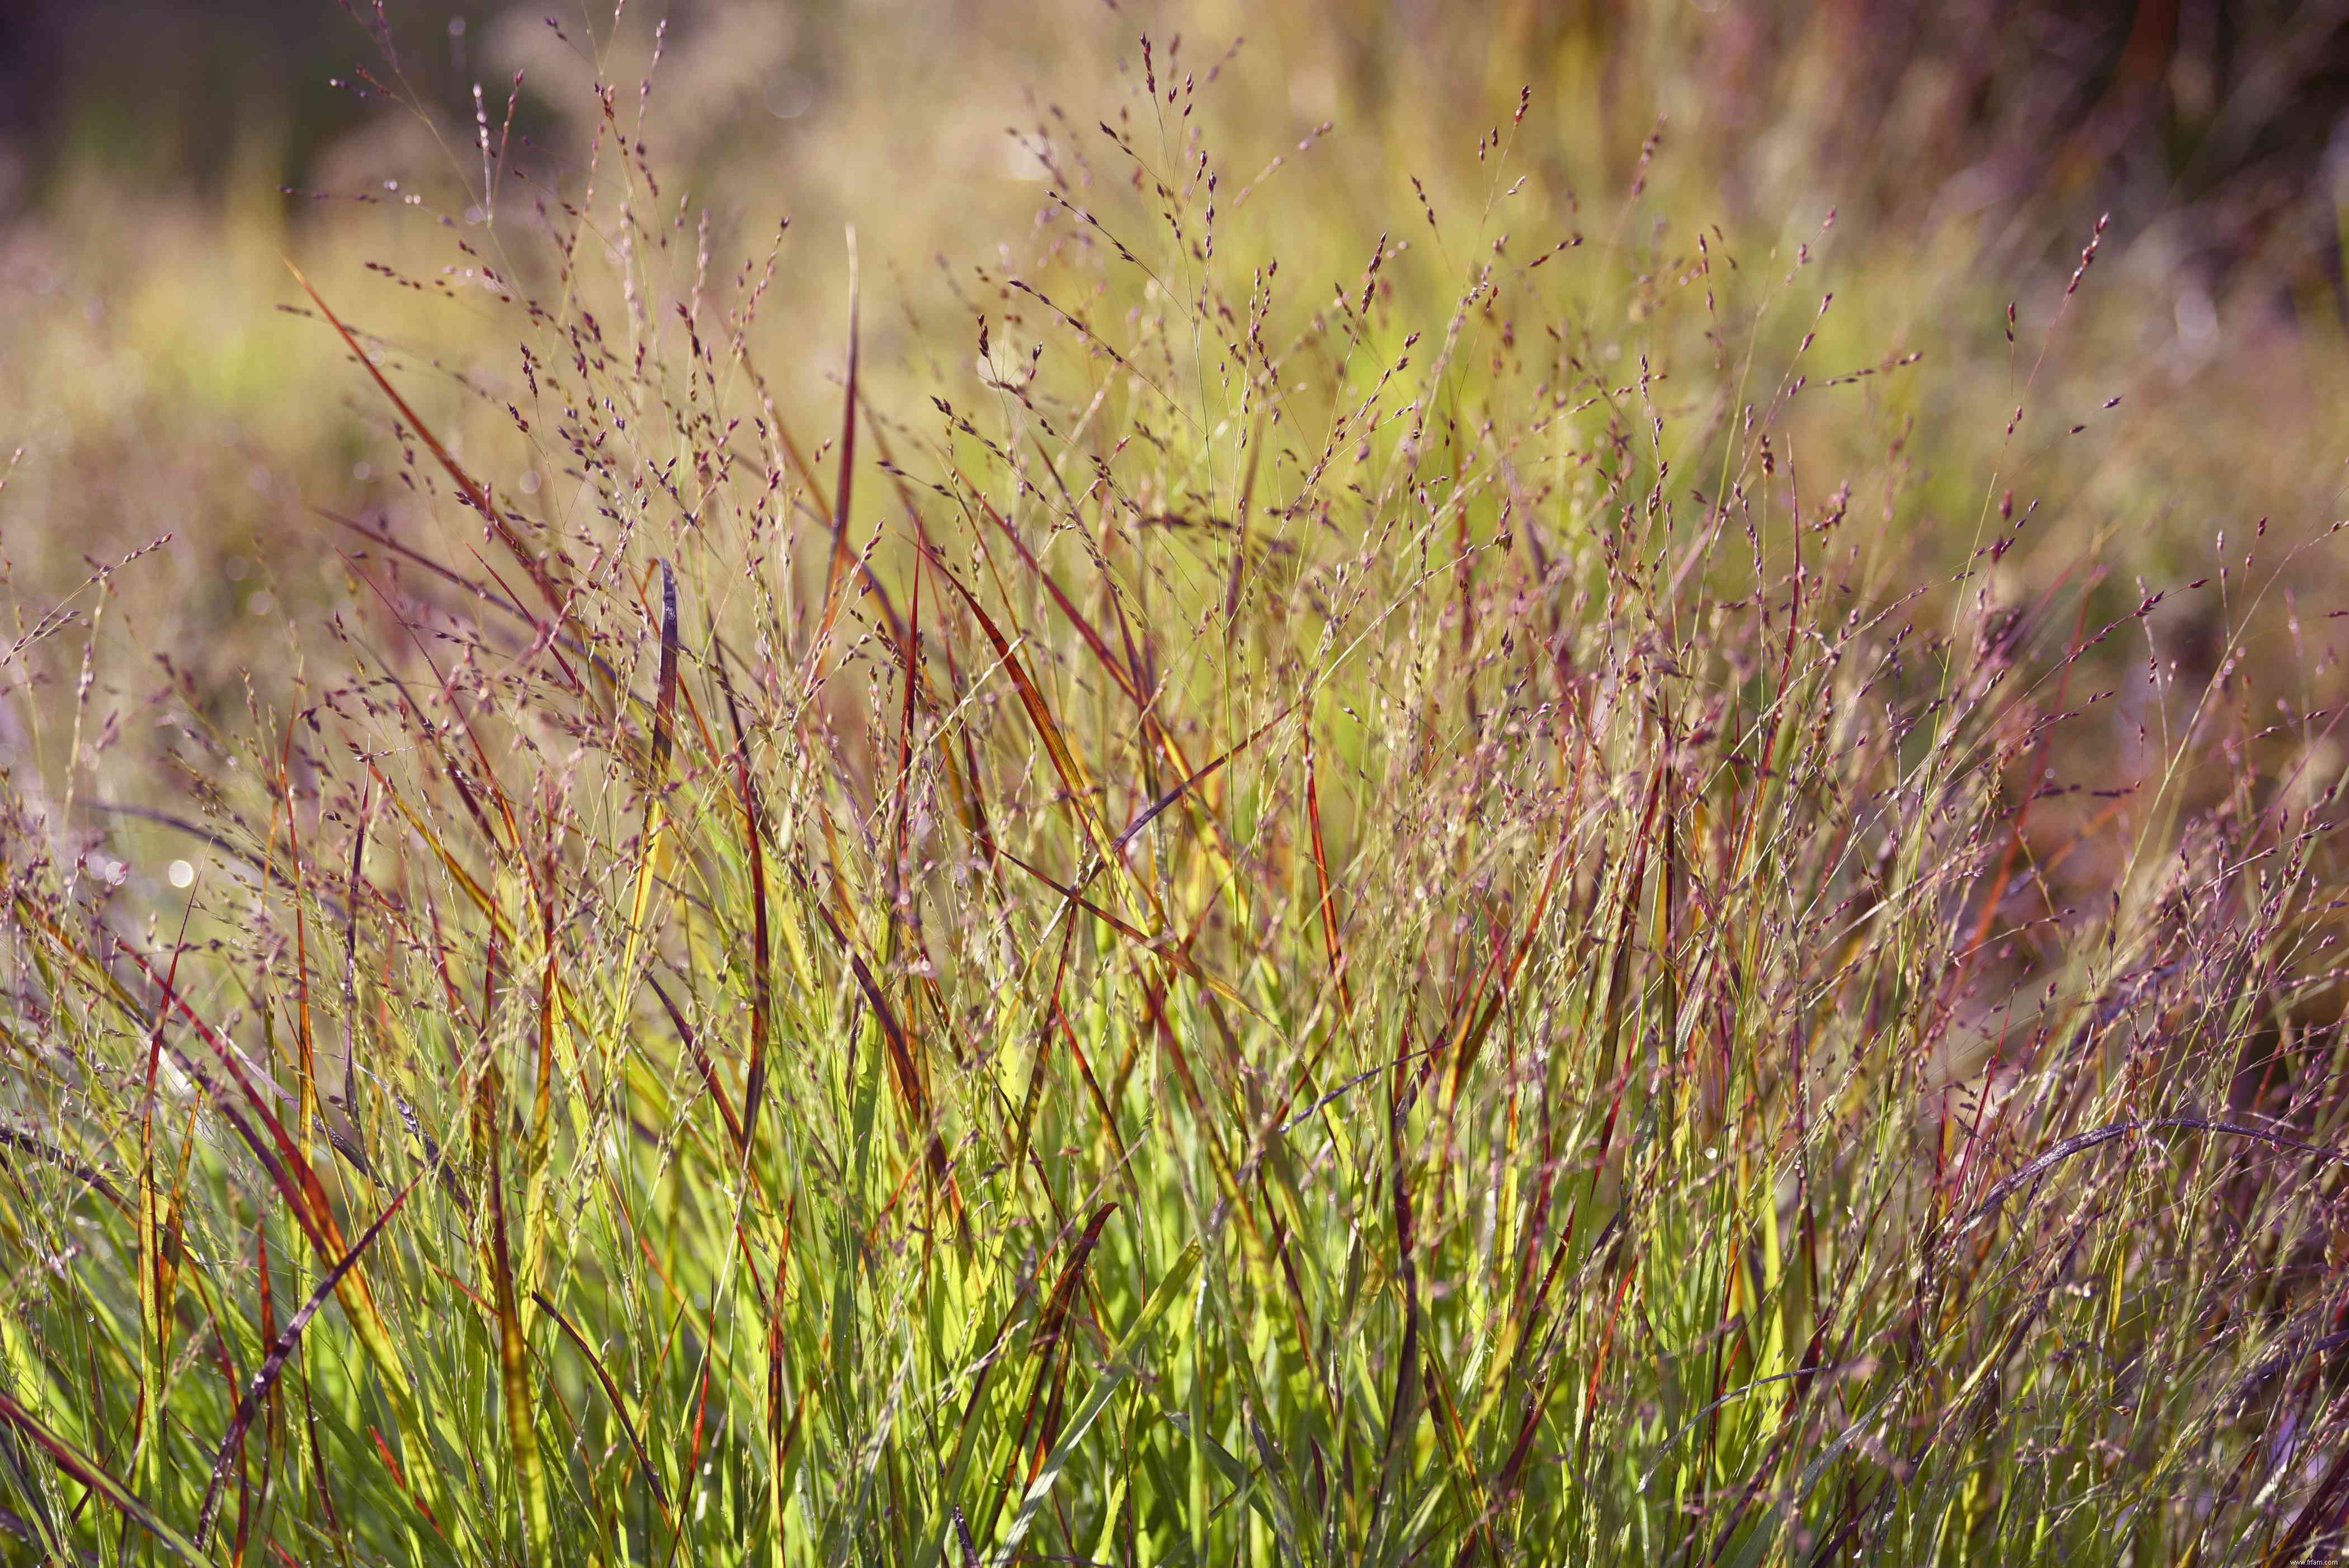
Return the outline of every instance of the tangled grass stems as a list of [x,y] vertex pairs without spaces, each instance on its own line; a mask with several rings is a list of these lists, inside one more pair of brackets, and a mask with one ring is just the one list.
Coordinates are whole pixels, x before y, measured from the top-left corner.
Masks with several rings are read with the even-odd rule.
[[[1793,409],[1916,370],[1914,353],[1814,381],[1809,252],[1734,266],[1724,237],[1642,227],[1636,193],[1601,245],[1560,233],[1520,261],[1501,236],[1513,120],[1480,222],[1378,249],[1326,295],[1230,232],[1194,77],[1143,42],[1137,93],[1111,123],[1037,144],[1050,191],[1032,254],[970,283],[980,383],[895,408],[864,387],[852,304],[833,438],[811,448],[783,421],[749,346],[771,255],[724,272],[665,205],[647,144],[611,119],[592,191],[508,198],[466,265],[519,335],[502,456],[460,459],[405,401],[381,345],[310,296],[386,397],[426,535],[338,516],[357,599],[334,629],[347,657],[242,727],[181,712],[182,802],[123,804],[119,821],[213,850],[184,897],[115,884],[32,779],[7,797],[0,1356],[0,1522],[32,1555],[379,1563],[2302,1562],[2333,1549],[2346,1507],[2334,790],[2253,769],[2265,738],[2223,675],[2199,693],[2124,686],[2159,592],[2099,624],[2087,583],[2010,604],[1997,568],[2033,516],[1993,501],[1953,575],[1798,466]],[[533,507],[469,461],[561,476]]]

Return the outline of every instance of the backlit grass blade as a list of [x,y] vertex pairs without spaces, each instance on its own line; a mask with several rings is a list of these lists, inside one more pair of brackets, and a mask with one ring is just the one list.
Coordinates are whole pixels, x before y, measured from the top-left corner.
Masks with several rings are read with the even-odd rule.
[[612,1017],[606,1033],[615,1050],[618,1047],[647,938],[647,920],[653,891],[662,865],[668,811],[666,791],[668,787],[678,674],[678,603],[674,573],[666,560],[657,562],[663,585],[658,677],[653,717],[652,757],[627,923],[627,942],[613,987]]
[[594,1373],[637,1460],[640,1473],[664,1518],[670,1516],[670,1504],[657,1471],[630,1415],[628,1403],[601,1358],[576,1326],[542,1293],[533,1291],[533,1299],[578,1350]]
[[821,615],[811,646],[813,684],[821,685],[831,656],[831,642],[856,554],[847,537],[854,485],[859,361],[858,284],[854,230],[849,232],[849,316],[838,468],[829,522],[831,537]]
[[5,1421],[48,1453],[62,1471],[85,1487],[130,1523],[136,1524],[180,1560],[199,1568],[212,1568],[212,1562],[202,1550],[160,1518],[87,1454],[73,1446],[5,1392],[0,1392],[0,1421]]
[[566,614],[566,595],[552,567],[518,536],[493,503],[485,489],[460,466],[441,442],[417,416],[356,338],[290,260],[285,263],[296,281],[390,402],[424,443],[464,496],[538,586],[548,605],[560,618]]
[[483,1072],[478,1094],[474,1133],[486,1165],[483,1184],[487,1201],[487,1225],[480,1243],[492,1281],[503,1432],[534,1561],[551,1562],[553,1526],[544,1473],[536,1437],[529,1349],[519,1312],[501,1151],[504,1140],[503,1109],[494,1068]]
[[1092,783],[1015,649],[978,601],[943,562],[932,557],[930,565],[958,595],[978,623],[1015,688],[1025,711],[1067,793],[1070,810],[1085,828],[1091,845],[1102,861],[1113,867],[1148,911],[1154,924],[1164,924],[1164,912],[1146,881],[1128,872],[1094,806]]
[[275,1336],[253,1377],[219,1446],[199,1518],[195,1537],[199,1546],[208,1541],[221,1490],[232,1463],[262,1403],[277,1380],[312,1319],[413,1191],[419,1177],[401,1189],[354,1243],[349,1252],[333,1266]]
[[1039,1472],[1033,1478],[999,1549],[1007,1556],[1016,1553],[1075,1452],[1118,1388],[1141,1371],[1140,1357],[1151,1333],[1185,1287],[1201,1257],[1201,1244],[1194,1239],[1180,1253],[1163,1276],[1092,1386],[1084,1403],[1067,1424]]

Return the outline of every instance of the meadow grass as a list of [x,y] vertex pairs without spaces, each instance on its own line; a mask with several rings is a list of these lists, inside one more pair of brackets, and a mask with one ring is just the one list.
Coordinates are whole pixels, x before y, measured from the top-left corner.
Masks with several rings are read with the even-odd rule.
[[[384,279],[463,296],[518,353],[453,385],[506,427],[456,451],[412,405],[417,358],[346,314],[348,275],[288,279],[323,356],[383,404],[406,511],[322,515],[350,590],[311,653],[233,712],[171,680],[134,715],[26,669],[111,613],[134,560],[18,618],[16,713],[58,775],[8,774],[0,1085],[0,1524],[26,1560],[321,1563],[2293,1563],[2329,1560],[2349,1508],[2336,941],[2343,885],[2323,709],[2271,707],[2239,655],[2308,561],[2243,525],[2204,581],[2129,587],[2086,571],[2017,593],[2008,556],[2033,542],[2029,458],[2095,414],[2039,406],[2034,367],[2095,278],[2100,225],[2045,318],[2018,322],[2013,419],[1954,524],[1911,504],[1913,430],[1875,395],[1932,364],[1850,341],[1811,257],[1659,219],[1637,181],[1602,211],[1513,208],[1528,97],[1473,108],[1484,210],[1440,214],[1424,191],[1336,279],[1232,221],[1248,181],[1213,153],[1210,58],[1136,38],[1124,94],[1021,134],[1047,191],[1034,232],[957,278],[966,309],[916,337],[944,370],[922,396],[874,393],[859,361],[875,311],[854,280],[842,333],[795,347],[836,377],[824,428],[785,416],[752,328],[788,243],[718,254],[612,89],[577,179],[540,185],[507,169],[494,98],[482,108],[481,221],[440,232],[450,272]],[[182,857],[161,882],[70,833],[83,766],[129,721],[162,732],[150,798],[101,803]],[[2157,649],[2156,614],[2189,595],[2220,600],[2218,655],[2200,676]]]

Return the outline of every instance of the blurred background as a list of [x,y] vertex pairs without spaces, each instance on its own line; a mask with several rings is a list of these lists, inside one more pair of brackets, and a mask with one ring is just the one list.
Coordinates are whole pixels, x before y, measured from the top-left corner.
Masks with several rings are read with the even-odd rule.
[[[2233,557],[2266,516],[2275,560],[2342,514],[2348,453],[2349,0],[1657,1],[1650,5],[1361,0],[1292,5],[858,0],[633,0],[616,24],[608,5],[398,0],[18,0],[0,12],[0,452],[21,449],[0,502],[0,549],[19,641],[101,562],[173,536],[114,581],[119,634],[212,707],[289,670],[350,595],[319,508],[404,527],[393,418],[299,296],[289,258],[397,364],[420,410],[486,455],[516,369],[513,332],[469,295],[451,239],[486,228],[477,139],[486,122],[536,192],[579,191],[605,99],[720,273],[764,256],[780,217],[792,219],[761,341],[780,407],[821,430],[837,408],[848,222],[864,254],[867,370],[877,398],[969,384],[967,278],[1031,242],[1043,170],[1019,129],[1090,130],[1132,98],[1145,33],[1163,72],[1197,76],[1206,139],[1237,179],[1279,158],[1233,248],[1352,278],[1381,232],[1420,232],[1414,178],[1446,219],[1494,201],[1483,137],[1511,124],[1508,166],[1545,230],[1709,232],[1746,258],[1818,251],[1845,364],[1922,354],[1921,366],[1811,438],[1822,463],[1899,490],[1875,523],[1953,559],[2001,487],[2045,504],[2012,591],[2101,569],[2116,606]],[[2338,553],[2314,552],[2278,586],[2302,613],[2264,620],[2251,678],[2307,701],[2331,665],[2318,636],[2344,576]],[[2240,609],[2208,596],[2161,621],[2165,655],[2207,680]],[[81,640],[49,637],[0,687],[0,741],[29,748],[26,681],[67,679]],[[2016,449],[2004,426],[2023,385],[2088,434]],[[1465,272],[1439,239],[1434,253],[1394,273],[1440,320]],[[2112,216],[2095,271],[2068,307],[2064,290],[2099,213]],[[636,120],[659,24],[661,59],[645,119]],[[1637,278],[1598,300],[1639,313]]]

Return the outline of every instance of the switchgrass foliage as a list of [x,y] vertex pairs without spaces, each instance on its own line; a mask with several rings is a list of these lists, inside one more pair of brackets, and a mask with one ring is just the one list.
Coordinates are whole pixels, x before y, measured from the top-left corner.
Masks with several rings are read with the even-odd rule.
[[[1243,184],[1214,152],[1207,61],[1137,42],[1128,97],[1032,135],[1050,195],[1030,239],[960,279],[969,310],[920,346],[980,373],[895,407],[860,387],[859,337],[798,347],[839,364],[836,426],[789,428],[749,344],[776,251],[713,256],[616,92],[591,166],[558,192],[507,170],[494,98],[481,123],[484,219],[442,238],[518,353],[471,383],[512,427],[507,449],[460,462],[408,407],[394,359],[313,279],[317,342],[387,397],[401,473],[438,530],[322,521],[361,596],[285,709],[154,708],[174,763],[131,825],[175,832],[192,886],[139,881],[72,833],[75,783],[15,776],[6,799],[0,1518],[25,1558],[366,1563],[2302,1562],[2332,1551],[2348,1497],[2332,782],[2282,770],[2236,675],[2175,685],[2147,653],[2154,589],[2095,617],[2085,579],[2010,603],[1998,565],[2033,515],[1985,472],[1970,538],[1916,542],[1900,429],[1872,399],[1915,356],[1822,361],[1819,268],[1653,220],[1636,188],[1601,211],[1511,208],[1522,98],[1478,137],[1484,211],[1401,206],[1386,240],[1334,284],[1224,236]],[[1803,469],[1795,410],[1883,436],[1881,463],[1848,476]],[[41,733],[106,744],[81,683],[26,689]],[[2041,425],[2029,370],[2064,315],[2019,326],[2016,461]],[[2272,616],[2239,552],[2228,624]],[[31,612],[10,655],[84,623]],[[1404,264],[1453,280],[1433,310]]]

